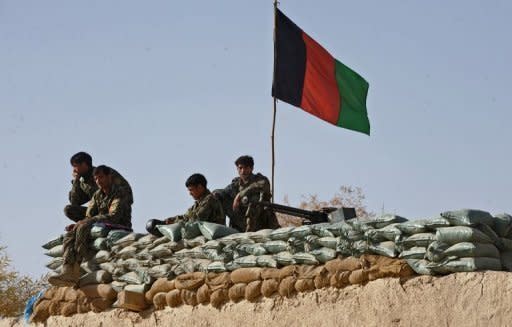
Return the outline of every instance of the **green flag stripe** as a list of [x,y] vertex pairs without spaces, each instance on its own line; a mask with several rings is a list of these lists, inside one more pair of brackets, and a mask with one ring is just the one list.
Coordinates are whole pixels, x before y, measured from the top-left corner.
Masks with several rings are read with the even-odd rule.
[[342,63],[335,59],[335,74],[341,99],[340,104],[340,114],[338,119],[337,126],[361,132],[370,135],[370,125],[367,113],[366,102],[367,94],[369,86],[368,82],[358,74]]

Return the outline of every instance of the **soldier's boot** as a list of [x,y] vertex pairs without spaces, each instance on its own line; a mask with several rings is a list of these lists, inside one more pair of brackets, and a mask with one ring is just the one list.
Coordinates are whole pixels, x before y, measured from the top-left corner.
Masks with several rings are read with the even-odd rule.
[[78,283],[80,276],[80,266],[77,262],[73,264],[64,264],[62,267],[62,271],[59,275],[49,277],[48,281],[51,285],[60,287],[69,286],[74,286]]

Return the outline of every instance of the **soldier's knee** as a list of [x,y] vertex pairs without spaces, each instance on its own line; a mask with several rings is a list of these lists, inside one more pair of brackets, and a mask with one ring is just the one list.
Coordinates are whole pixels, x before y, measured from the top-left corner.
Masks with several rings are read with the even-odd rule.
[[67,205],[65,206],[63,211],[66,217],[71,218],[72,212],[72,207],[71,205]]

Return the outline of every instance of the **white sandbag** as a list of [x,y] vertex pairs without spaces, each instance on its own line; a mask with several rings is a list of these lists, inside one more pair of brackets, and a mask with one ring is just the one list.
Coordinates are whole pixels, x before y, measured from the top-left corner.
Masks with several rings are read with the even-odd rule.
[[46,254],[45,255],[52,257],[62,257],[63,255],[63,245],[57,245],[53,247],[44,253]]

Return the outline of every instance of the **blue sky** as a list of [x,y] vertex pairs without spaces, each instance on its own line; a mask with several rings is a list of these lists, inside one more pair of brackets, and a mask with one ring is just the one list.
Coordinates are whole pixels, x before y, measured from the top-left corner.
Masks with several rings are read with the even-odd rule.
[[[130,181],[134,192],[133,221],[136,231],[142,231],[146,220],[181,213],[192,203],[183,183],[195,171],[205,174],[212,189],[225,186],[236,174],[233,160],[244,153],[254,155],[257,170],[270,177],[272,104],[270,93],[272,76],[272,1],[25,1],[1,0],[0,5],[0,175],[3,185],[0,195],[0,244],[6,245],[18,271],[36,276],[44,272],[47,260],[40,245],[60,233],[68,222],[61,211],[67,202],[71,176],[69,157],[81,149],[92,154],[95,163],[113,166]],[[506,1],[282,1],[279,8],[338,59],[366,78],[370,84],[368,106],[372,136],[337,128],[284,103],[278,103],[276,142],[276,202],[288,195],[291,203],[299,203],[302,194],[317,194],[324,199],[330,198],[342,184],[362,187],[368,207],[375,212],[388,211],[412,218],[430,217],[444,210],[472,207],[496,213],[511,210],[510,196],[512,158],[509,149],[512,94],[509,90],[512,50],[510,39],[512,4]]]

